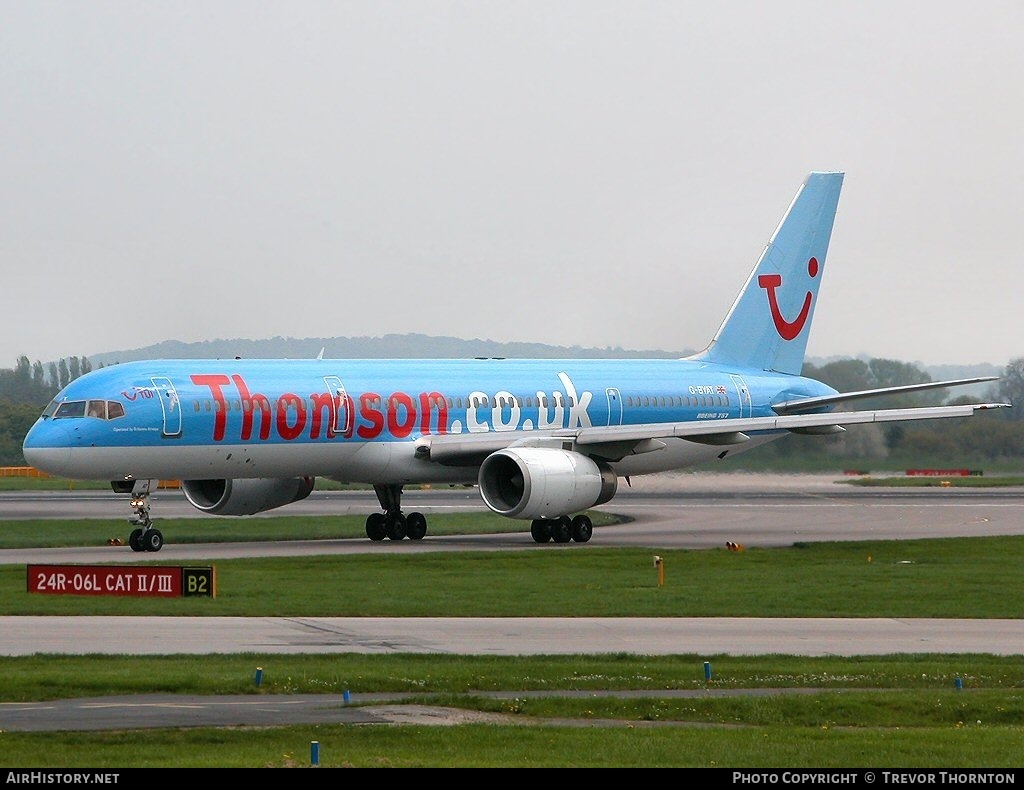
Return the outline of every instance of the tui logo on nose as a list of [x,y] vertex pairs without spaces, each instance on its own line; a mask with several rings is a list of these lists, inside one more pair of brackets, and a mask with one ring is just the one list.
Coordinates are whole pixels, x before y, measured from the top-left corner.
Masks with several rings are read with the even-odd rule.
[[[782,276],[778,274],[767,274],[758,276],[758,286],[766,291],[771,314],[778,333],[786,341],[792,340],[798,336],[803,329],[808,318],[813,297],[811,292],[806,292],[800,312],[794,320],[788,321],[782,314],[778,301],[776,290],[782,283]],[[816,258],[811,257],[808,262],[807,268],[809,276],[813,278],[819,274],[819,265]]]

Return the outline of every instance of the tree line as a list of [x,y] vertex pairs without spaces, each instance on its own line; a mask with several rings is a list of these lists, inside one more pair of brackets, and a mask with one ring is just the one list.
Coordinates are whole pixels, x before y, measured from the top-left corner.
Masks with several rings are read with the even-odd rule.
[[66,357],[45,366],[39,360],[32,364],[28,357],[23,355],[19,357],[13,369],[0,369],[0,400],[44,406],[61,389],[73,380],[94,369],[87,357]]
[[39,360],[32,364],[27,356],[20,356],[13,369],[0,369],[0,466],[22,466],[26,464],[22,451],[22,442],[29,429],[38,417],[41,410],[60,390],[73,380],[93,369],[92,365],[86,357],[67,357],[44,366]]
[[[738,457],[730,464],[798,468],[821,466],[834,467],[885,462],[927,466],[958,467],[982,463],[1019,464],[1024,468],[1024,356],[1010,361],[982,398],[986,401],[1023,404],[963,420],[932,420],[912,422],[859,425],[835,437],[809,437],[793,435]],[[45,365],[21,355],[13,369],[0,369],[0,466],[23,466],[22,441],[44,406],[70,382],[94,369],[87,357],[68,357]],[[882,358],[868,360],[844,359],[821,365],[805,364],[803,375],[820,380],[842,392],[931,382],[930,374],[911,364]],[[978,396],[957,395],[954,390],[935,390],[856,402],[856,409],[895,408],[977,402]]]
[[[738,464],[753,463],[764,467],[779,466],[807,470],[815,468],[916,468],[977,468],[989,465],[1024,470],[1024,407],[1014,406],[978,414],[968,419],[946,419],[854,425],[845,433],[827,438],[792,435],[754,451]],[[912,364],[876,357],[867,362],[856,359],[839,360],[819,367],[807,363],[802,372],[806,376],[818,379],[840,391],[854,391],[931,382],[931,376]],[[957,394],[957,388],[926,391],[851,402],[840,407],[861,410],[991,402],[1005,402],[1024,405],[1024,356],[1010,361],[981,396]]]

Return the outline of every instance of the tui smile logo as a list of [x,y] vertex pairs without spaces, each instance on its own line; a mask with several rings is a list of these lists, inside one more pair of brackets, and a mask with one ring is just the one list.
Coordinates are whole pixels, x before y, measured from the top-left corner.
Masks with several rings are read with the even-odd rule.
[[[776,290],[782,283],[782,276],[778,274],[767,274],[758,276],[758,286],[766,291],[771,314],[778,333],[784,340],[792,340],[798,336],[805,326],[809,314],[813,296],[811,292],[806,292],[800,312],[793,321],[787,321],[782,314],[778,301]],[[819,265],[816,257],[811,257],[808,262],[807,269],[810,277],[815,278],[819,272]]]

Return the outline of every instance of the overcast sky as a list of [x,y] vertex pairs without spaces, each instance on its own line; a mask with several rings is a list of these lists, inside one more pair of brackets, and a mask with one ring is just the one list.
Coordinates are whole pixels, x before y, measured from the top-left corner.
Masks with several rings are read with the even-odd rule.
[[348,2],[3,0],[0,4],[0,250],[2,257],[0,367],[12,367],[20,354],[41,361],[135,348],[166,340],[357,336],[405,333],[632,349],[701,349],[711,339],[806,174],[813,169],[847,172],[807,354],[884,357],[925,364],[1006,363],[1024,352],[1024,3],[1007,2],[672,2],[579,0]]

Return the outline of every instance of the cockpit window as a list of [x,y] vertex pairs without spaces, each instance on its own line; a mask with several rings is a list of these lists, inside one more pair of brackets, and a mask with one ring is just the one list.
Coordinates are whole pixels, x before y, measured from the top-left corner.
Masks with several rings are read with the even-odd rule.
[[118,401],[90,400],[88,401],[76,401],[52,402],[43,412],[43,417],[62,418],[68,418],[89,417],[107,420],[117,419],[125,415],[124,406]]
[[59,405],[54,414],[54,418],[84,417],[86,408],[86,401],[65,401]]

